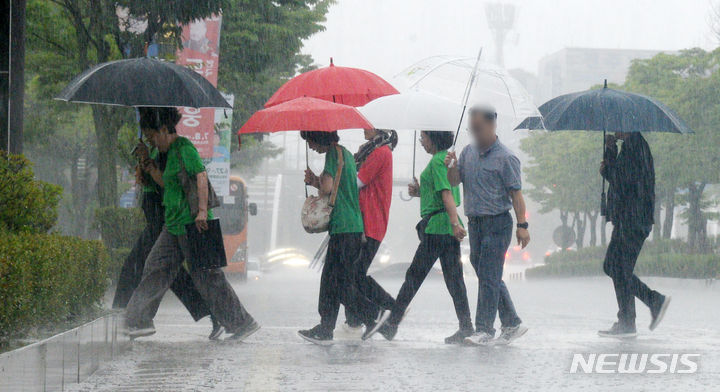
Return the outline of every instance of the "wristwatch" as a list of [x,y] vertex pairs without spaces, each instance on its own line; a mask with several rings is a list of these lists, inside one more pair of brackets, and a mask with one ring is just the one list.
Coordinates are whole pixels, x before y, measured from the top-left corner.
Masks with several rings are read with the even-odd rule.
[[529,227],[529,223],[527,222],[523,222],[525,223],[517,223],[517,228],[528,229]]

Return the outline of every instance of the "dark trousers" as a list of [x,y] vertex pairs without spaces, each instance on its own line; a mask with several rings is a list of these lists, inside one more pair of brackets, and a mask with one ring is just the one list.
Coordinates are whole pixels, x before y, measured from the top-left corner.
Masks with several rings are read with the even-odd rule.
[[519,325],[521,321],[517,314],[508,290],[502,278],[506,252],[512,239],[513,225],[512,216],[507,212],[499,215],[469,218],[469,238],[471,250],[470,260],[478,278],[478,299],[476,313],[476,330],[494,336],[495,332],[494,325],[498,312],[502,327],[511,327]]
[[[142,206],[146,219],[146,226],[132,248],[121,269],[112,306],[114,308],[126,308],[133,293],[140,283],[146,260],[154,244],[161,232],[164,221],[163,211],[159,195],[145,194],[142,202]],[[173,282],[170,288],[187,309],[195,321],[197,321],[210,314],[210,310],[195,286],[190,275],[183,267]]]
[[[380,246],[381,242],[366,236],[366,240],[362,247],[360,258],[355,264],[355,270],[353,274],[355,283],[360,293],[383,309],[392,309],[395,301],[393,297],[380,286],[381,285],[370,276],[366,274]],[[351,312],[346,307],[345,312],[348,325],[355,327],[359,326],[362,322],[358,316]]]
[[447,235],[424,234],[410,266],[406,273],[405,280],[397,296],[392,310],[392,314],[388,322],[397,325],[401,320],[407,308],[437,259],[440,259],[444,279],[448,290],[452,298],[461,330],[472,330],[472,324],[460,256],[460,243],[454,237]]
[[619,223],[614,226],[603,266],[604,271],[613,281],[619,309],[618,316],[619,323],[625,326],[634,327],[636,314],[635,309],[635,296],[648,306],[652,308],[663,298],[661,294],[652,290],[639,279],[633,272],[642,246],[650,231],[650,227],[641,227],[630,224]]
[[319,292],[318,311],[321,317],[321,325],[325,330],[330,332],[334,330],[338,316],[339,308],[341,304],[352,313],[356,315],[361,322],[367,325],[375,320],[380,309],[363,295],[359,291],[354,281],[353,276],[362,248],[362,233],[342,233],[330,235],[326,257],[322,272]]

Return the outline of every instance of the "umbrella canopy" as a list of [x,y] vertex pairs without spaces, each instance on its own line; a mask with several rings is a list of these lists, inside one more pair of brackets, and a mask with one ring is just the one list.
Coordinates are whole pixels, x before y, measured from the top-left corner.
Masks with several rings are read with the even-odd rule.
[[71,102],[138,107],[161,107],[182,106],[198,108],[208,107],[215,108],[232,108],[216,88],[205,78],[191,69],[167,62],[143,57],[102,63],[82,73],[63,89],[56,99]]
[[604,88],[580,92],[558,96],[543,104],[539,109],[542,115],[542,119],[535,117],[526,118],[516,129],[546,129],[550,131],[567,130],[601,131],[614,132],[663,132],[687,134],[693,132],[679,116],[661,102],[646,96],[608,88],[606,81]]
[[301,130],[306,131],[321,131],[330,132],[343,129],[370,129],[374,127],[356,108],[315,98],[305,97],[293,100],[258,111],[243,125],[238,134],[266,132],[291,131]]
[[287,82],[277,90],[265,104],[266,108],[301,97],[311,97],[351,106],[361,106],[377,98],[399,93],[395,88],[382,78],[371,72],[356,68],[334,66],[331,58],[330,66],[307,72],[297,76]]
[[[402,91],[422,90],[445,98],[463,106],[464,94],[477,60],[473,57],[433,56],[415,63],[398,74],[391,81]],[[478,103],[485,104],[489,103],[496,108],[499,115],[498,121],[502,125],[506,124],[510,129],[527,117],[540,115],[537,108],[533,103],[531,95],[527,92],[523,86],[504,69],[481,61],[478,67],[477,72],[467,104],[471,106]]]
[[411,130],[421,130],[456,131],[462,107],[454,102],[427,92],[413,91],[382,97],[374,100],[358,109],[377,129]]

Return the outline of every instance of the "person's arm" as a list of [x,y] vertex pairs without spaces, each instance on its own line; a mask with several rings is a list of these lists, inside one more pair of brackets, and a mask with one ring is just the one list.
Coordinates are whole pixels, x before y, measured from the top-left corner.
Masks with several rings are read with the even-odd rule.
[[158,184],[162,188],[164,188],[164,183],[162,177],[162,170],[161,172],[157,165],[157,162],[151,159],[147,159],[143,164],[142,168],[144,172],[148,174],[156,184]]
[[441,191],[441,195],[445,210],[449,217],[454,237],[459,241],[462,241],[466,234],[466,231],[460,223],[454,198],[452,193],[450,189],[445,189]]
[[325,172],[319,177],[318,184],[319,182],[318,188],[320,196],[328,195],[332,193],[334,180],[332,176]]
[[199,231],[204,231],[208,229],[207,219],[208,217],[208,179],[207,172],[203,170],[203,172],[196,174],[196,178],[198,193],[198,214],[195,220],[196,225]]
[[[510,192],[510,196],[512,201],[513,208],[515,213],[517,223],[522,224],[527,222],[526,217],[526,207],[523,195],[521,190],[517,189]],[[530,241],[530,237],[528,229],[518,227],[516,230],[516,236],[518,244],[525,248]]]
[[459,167],[459,163],[456,157],[456,153],[453,151],[449,151],[445,158],[444,163],[447,168],[447,176],[449,183],[453,186],[458,186],[461,182],[461,176]]

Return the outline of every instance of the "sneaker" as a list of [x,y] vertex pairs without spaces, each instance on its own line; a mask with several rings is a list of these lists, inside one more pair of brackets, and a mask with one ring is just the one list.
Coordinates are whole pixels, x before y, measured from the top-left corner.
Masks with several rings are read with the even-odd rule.
[[510,344],[513,341],[523,336],[529,329],[521,324],[513,327],[503,327],[501,334],[495,342],[495,344],[504,345]]
[[392,311],[385,309],[380,311],[378,316],[373,325],[368,325],[365,332],[362,337],[362,340],[366,340],[372,337],[387,321],[391,315]]
[[335,332],[339,332],[341,333],[336,333],[334,337],[339,340],[361,340],[364,332],[362,326],[355,327],[350,325],[346,322],[341,326],[340,330]]
[[465,339],[473,335],[473,330],[459,329],[457,332],[450,336],[444,339],[446,345],[447,344],[459,344],[463,343]]
[[156,333],[156,328],[152,325],[145,327],[141,327],[129,326],[127,329],[127,335],[132,339],[141,337],[150,336]]
[[224,340],[237,340],[242,341],[250,336],[256,332],[262,327],[254,320],[249,323],[233,333],[230,337],[229,337]]
[[598,335],[601,337],[611,338],[626,339],[633,339],[637,337],[637,332],[635,327],[626,326],[622,326],[616,322],[610,329],[598,331]]
[[663,300],[655,309],[651,309],[652,320],[649,328],[652,332],[657,327],[664,317],[668,307],[671,300],[671,296],[663,296]]
[[302,330],[298,331],[298,335],[302,338],[310,342],[315,344],[324,346],[333,344],[333,331],[326,331],[320,324],[308,330]]
[[467,345],[478,346],[486,346],[491,344],[494,337],[485,332],[477,332],[467,337],[462,342]]
[[210,334],[207,339],[214,341],[219,339],[225,331],[224,327],[214,318],[216,317],[211,316],[212,325],[212,329]]

